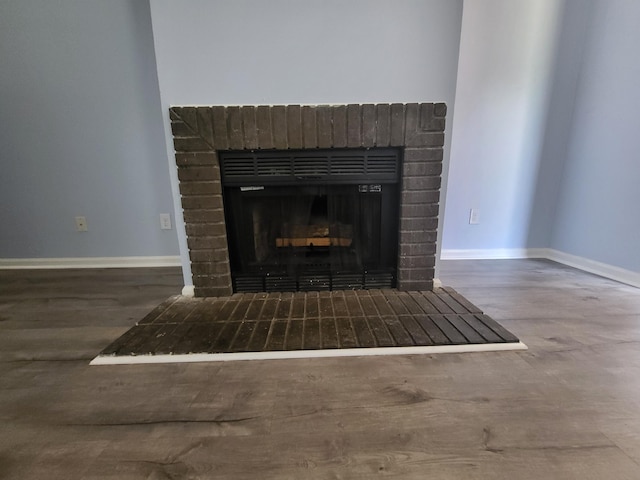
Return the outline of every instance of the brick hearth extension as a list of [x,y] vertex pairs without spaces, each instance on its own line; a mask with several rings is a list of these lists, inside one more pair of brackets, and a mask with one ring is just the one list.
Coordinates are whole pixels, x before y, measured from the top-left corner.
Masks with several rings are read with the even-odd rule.
[[170,109],[170,114],[195,296],[224,296],[232,293],[232,287],[219,165],[217,151],[233,150],[400,147],[403,151],[403,164],[401,186],[399,252],[397,277],[399,290],[432,290],[433,286],[446,109],[445,103],[411,103],[407,104],[364,104],[305,106],[295,105],[265,106],[175,106]]

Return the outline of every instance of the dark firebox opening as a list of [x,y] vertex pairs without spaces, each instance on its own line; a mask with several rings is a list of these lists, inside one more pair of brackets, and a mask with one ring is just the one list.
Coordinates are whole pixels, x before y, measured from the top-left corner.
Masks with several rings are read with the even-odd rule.
[[396,148],[331,150],[266,152],[224,152],[221,156],[223,191],[233,286],[235,292],[266,291],[299,291],[396,287],[399,191],[398,180],[400,153]]

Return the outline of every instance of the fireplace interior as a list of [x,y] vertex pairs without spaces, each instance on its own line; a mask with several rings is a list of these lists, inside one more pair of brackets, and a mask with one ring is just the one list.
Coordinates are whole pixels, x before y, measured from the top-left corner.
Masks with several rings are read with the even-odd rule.
[[281,291],[309,291],[343,289],[392,288],[396,286],[398,229],[400,150],[391,148],[350,149],[220,152],[223,191],[233,289],[237,292]]

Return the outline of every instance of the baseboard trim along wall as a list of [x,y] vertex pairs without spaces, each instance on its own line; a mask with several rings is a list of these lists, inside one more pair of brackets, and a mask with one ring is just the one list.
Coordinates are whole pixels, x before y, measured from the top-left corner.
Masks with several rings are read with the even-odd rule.
[[[594,274],[640,288],[640,273],[548,248],[535,248],[531,249],[466,249],[454,250],[450,249],[442,250],[441,256],[442,260],[544,258]],[[63,258],[0,258],[0,270],[19,269],[59,269],[82,268],[125,268],[148,267],[181,267],[180,256],[133,256],[131,257],[85,257]],[[193,296],[193,286],[187,285],[182,289],[182,294],[186,296]]]
[[635,272],[625,269],[563,252],[548,248],[549,252],[546,258],[590,273],[592,273],[636,287],[640,288],[640,273]]
[[443,249],[441,253],[441,260],[493,259],[512,259],[535,258],[545,258],[549,249],[541,248],[534,249],[516,248],[514,249]]
[[62,258],[0,258],[0,270],[5,269],[61,269],[84,268],[125,268],[148,267],[181,267],[180,256],[132,256],[130,257],[84,257]]
[[640,273],[635,272],[600,262],[548,248],[534,248],[530,249],[476,249],[442,250],[441,259],[446,260],[487,259],[511,259],[542,258],[547,259],[594,274],[636,287],[640,288]]
[[189,297],[194,297],[195,295],[194,285],[185,285],[182,289],[182,293],[181,291],[182,296]]

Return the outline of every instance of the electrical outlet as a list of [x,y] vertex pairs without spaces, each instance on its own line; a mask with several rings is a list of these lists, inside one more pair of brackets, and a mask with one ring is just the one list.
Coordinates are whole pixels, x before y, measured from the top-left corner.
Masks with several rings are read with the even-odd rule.
[[166,230],[172,230],[171,217],[169,213],[162,213],[164,214],[160,214],[160,225],[161,229]]
[[478,224],[480,223],[479,212],[480,214],[479,209],[472,209],[474,208],[470,209],[469,224],[474,225]]
[[76,228],[78,232],[86,232],[88,231],[88,227],[86,219],[84,216],[76,216],[75,218]]

